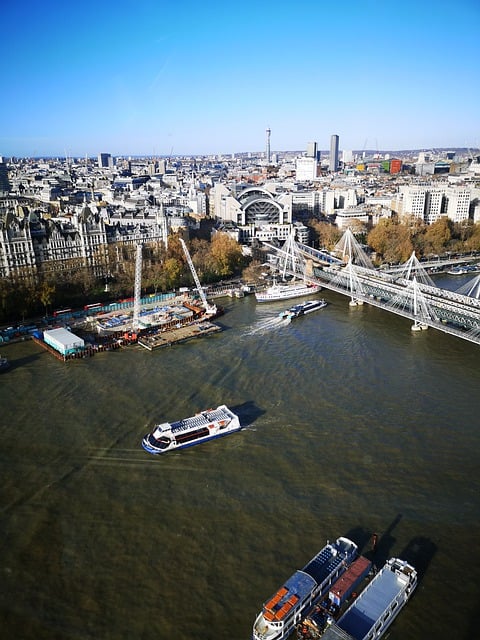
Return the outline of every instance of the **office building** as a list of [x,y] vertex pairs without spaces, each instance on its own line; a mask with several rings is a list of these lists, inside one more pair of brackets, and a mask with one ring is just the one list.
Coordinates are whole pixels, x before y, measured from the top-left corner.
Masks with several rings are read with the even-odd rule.
[[113,168],[113,159],[110,153],[100,153],[98,156],[98,167],[101,168]]
[[317,148],[317,142],[308,142],[307,147],[306,156],[309,158],[313,158],[318,159],[317,154],[318,153]]
[[335,172],[338,170],[339,162],[339,136],[335,134],[331,136],[330,151],[329,168],[330,172]]

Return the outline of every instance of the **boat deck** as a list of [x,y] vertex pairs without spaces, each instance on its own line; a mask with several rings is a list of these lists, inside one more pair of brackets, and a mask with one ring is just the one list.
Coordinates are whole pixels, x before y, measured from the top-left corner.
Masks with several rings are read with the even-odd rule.
[[363,638],[397,596],[402,592],[405,587],[405,581],[391,571],[387,570],[382,573],[375,582],[374,588],[366,589],[361,597],[352,605],[339,622],[340,627],[355,638]]
[[375,628],[376,637],[381,637],[385,629],[402,607],[407,597],[404,593],[409,585],[409,581],[414,571],[411,567],[407,567],[405,573],[393,571],[387,566],[382,569],[337,622],[330,625],[322,636],[322,640],[362,640]]
[[344,557],[340,555],[333,556],[330,549],[323,549],[321,553],[313,559],[304,567],[303,571],[313,577],[318,584],[320,584],[343,562]]
[[222,409],[210,409],[202,412],[194,416],[171,423],[171,428],[174,433],[192,429],[195,428],[204,426],[215,421],[225,420],[229,420],[233,417]]
[[204,322],[186,325],[169,329],[164,331],[160,330],[152,335],[142,335],[138,340],[138,344],[151,351],[155,350],[159,348],[181,343],[191,339],[208,335],[221,331],[221,327],[205,320]]

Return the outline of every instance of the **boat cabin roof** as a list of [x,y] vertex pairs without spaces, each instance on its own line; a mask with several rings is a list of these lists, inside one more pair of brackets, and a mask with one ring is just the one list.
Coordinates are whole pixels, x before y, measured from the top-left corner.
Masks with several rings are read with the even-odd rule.
[[271,599],[264,604],[264,617],[270,620],[281,620],[292,609],[308,595],[316,585],[312,577],[298,569],[285,583],[283,587],[279,589]]
[[375,579],[365,590],[340,619],[337,624],[348,633],[357,638],[363,638],[367,633],[376,623],[384,612],[405,587],[405,580],[395,573],[387,569],[376,575]]

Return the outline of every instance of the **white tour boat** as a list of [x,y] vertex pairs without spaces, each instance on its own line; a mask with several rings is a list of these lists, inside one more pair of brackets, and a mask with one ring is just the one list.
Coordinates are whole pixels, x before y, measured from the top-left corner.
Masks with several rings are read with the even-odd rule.
[[318,284],[300,281],[294,281],[292,282],[284,282],[280,283],[274,282],[271,286],[264,290],[255,292],[255,297],[258,302],[271,302],[311,295],[321,290],[321,286]]
[[278,316],[283,319],[287,319],[291,320],[302,316],[323,308],[327,306],[327,302],[323,299],[317,300],[311,300],[299,303],[283,311]]
[[209,409],[199,413],[194,416],[170,423],[168,422],[156,425],[154,430],[143,438],[142,445],[145,450],[153,454],[161,454],[169,451],[181,449],[230,434],[241,429],[240,419],[225,405],[221,405],[214,409]]

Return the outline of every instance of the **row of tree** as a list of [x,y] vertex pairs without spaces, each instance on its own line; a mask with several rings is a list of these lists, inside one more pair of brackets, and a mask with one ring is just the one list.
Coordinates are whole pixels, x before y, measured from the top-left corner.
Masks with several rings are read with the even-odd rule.
[[[437,255],[444,255],[450,253],[466,253],[480,250],[480,223],[474,223],[469,220],[455,223],[446,217],[441,217],[435,222],[429,225],[414,217],[407,217],[399,218],[393,217],[380,220],[374,227],[369,230],[359,220],[357,226],[353,230],[357,238],[368,246],[375,253],[377,265],[384,262],[395,263],[401,263],[407,261],[414,251],[418,259],[423,257],[427,258]],[[332,250],[341,237],[342,233],[339,229],[329,223],[312,221],[311,225],[316,234],[318,245]]]
[[[80,308],[87,303],[102,301],[108,302],[133,295],[135,275],[136,246],[116,244],[108,246],[108,256],[99,276],[92,268],[79,264],[78,260],[66,260],[54,263],[44,263],[39,273],[25,268],[12,277],[0,279],[0,324],[22,321],[27,317],[36,317],[49,314],[56,308]],[[192,286],[193,279],[178,236],[169,236],[167,248],[163,242],[144,244],[142,251],[142,294],[172,291],[182,286]],[[241,246],[227,234],[217,232],[211,242],[203,239],[193,239],[190,243],[190,254],[201,282],[205,284],[234,276],[240,276],[247,263],[243,255]]]

